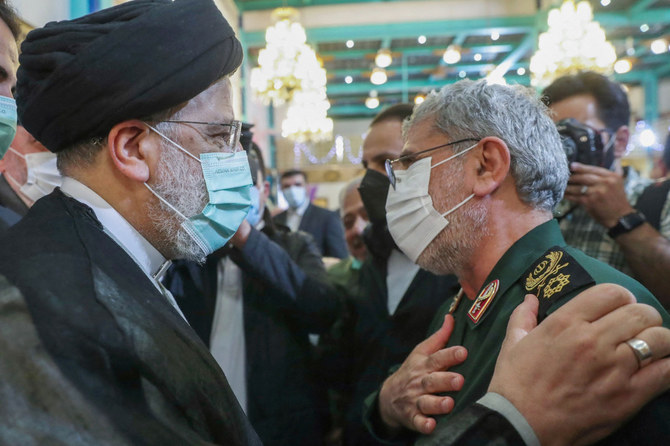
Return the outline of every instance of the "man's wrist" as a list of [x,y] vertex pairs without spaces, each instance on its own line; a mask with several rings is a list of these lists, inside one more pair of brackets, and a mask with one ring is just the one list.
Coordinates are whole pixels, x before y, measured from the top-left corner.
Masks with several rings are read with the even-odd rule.
[[635,229],[640,226],[646,222],[646,218],[641,212],[633,210],[633,211],[626,214],[619,218],[617,222],[608,229],[607,234],[613,239],[619,236],[627,233]]
[[487,392],[484,396],[477,401],[477,403],[499,413],[508,420],[521,437],[527,446],[540,446],[539,440],[536,434],[526,419],[512,403],[503,396],[494,392]]

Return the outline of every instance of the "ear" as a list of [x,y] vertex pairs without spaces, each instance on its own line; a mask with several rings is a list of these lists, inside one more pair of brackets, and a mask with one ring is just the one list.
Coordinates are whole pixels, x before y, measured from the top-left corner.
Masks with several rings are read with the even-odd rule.
[[114,126],[110,131],[108,135],[108,149],[112,162],[118,171],[123,175],[135,181],[142,182],[148,181],[150,174],[150,168],[157,159],[157,152],[158,142],[155,138],[151,138],[151,131],[142,121],[136,120],[128,120],[120,123]]
[[614,155],[615,159],[620,159],[624,154],[626,150],[629,140],[630,136],[630,132],[628,126],[620,126],[617,130],[613,136],[611,136],[615,138],[614,147]]
[[511,160],[509,150],[505,142],[499,138],[495,137],[486,137],[479,142],[482,147],[482,151],[475,151],[475,159],[477,170],[473,189],[473,193],[477,196],[482,197],[493,193],[501,184],[508,174],[510,168]]

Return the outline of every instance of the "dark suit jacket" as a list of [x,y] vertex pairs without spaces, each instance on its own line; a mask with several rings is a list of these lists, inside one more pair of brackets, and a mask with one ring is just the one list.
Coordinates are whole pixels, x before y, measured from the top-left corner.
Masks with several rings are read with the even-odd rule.
[[[337,213],[310,203],[301,219],[299,230],[306,232],[312,235],[316,244],[322,255],[327,257],[346,258],[348,255],[343,228],[339,217]],[[275,223],[283,226],[287,226],[287,212],[278,213],[274,218]]]
[[27,213],[28,209],[27,205],[21,200],[7,182],[3,175],[0,174],[0,234],[16,223]]
[[[38,201],[20,222],[8,230],[0,240],[0,271],[22,294],[46,353],[56,365],[78,398],[72,402],[79,405],[44,423],[42,427],[46,433],[60,429],[58,421],[81,432],[112,431],[120,440],[94,444],[171,445],[259,445],[260,441],[239,406],[219,366],[195,333],[124,250],[105,233],[91,209],[57,190]],[[36,394],[44,384],[36,378],[27,378],[16,391],[19,395]],[[89,409],[96,413],[96,417],[83,418],[78,414]],[[35,417],[49,403],[36,403]],[[12,407],[14,402],[2,399],[0,405]]]
[[247,412],[251,422],[266,446],[320,445],[326,432],[328,406],[324,386],[317,380],[307,333],[319,333],[327,329],[339,312],[339,299],[325,282],[325,272],[320,257],[308,234],[275,229],[268,218],[263,233],[253,229],[243,250],[221,250],[209,256],[204,266],[184,261],[175,262],[163,282],[172,292],[188,320],[204,341],[209,344],[217,296],[217,265],[223,256],[229,255],[242,270],[248,407]]

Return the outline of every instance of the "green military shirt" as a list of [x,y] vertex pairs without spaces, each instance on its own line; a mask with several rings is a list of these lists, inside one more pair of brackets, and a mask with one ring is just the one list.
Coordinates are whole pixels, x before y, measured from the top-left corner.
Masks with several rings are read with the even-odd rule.
[[[521,303],[527,293],[537,294],[540,301],[539,319],[551,312],[588,287],[601,283],[616,283],[630,290],[640,302],[652,305],[662,314],[664,327],[670,326],[670,317],[649,291],[633,279],[574,248],[567,246],[554,219],[533,229],[513,245],[497,263],[487,278],[475,301],[465,298],[460,301],[453,312],[456,324],[447,346],[462,345],[468,349],[468,359],[462,364],[449,370],[464,375],[465,381],[462,391],[450,393],[456,403],[453,412],[439,418],[435,433],[448,428],[450,417],[476,401],[485,394],[493,374],[495,365],[512,311]],[[453,303],[448,301],[438,312],[431,325],[430,334],[438,329]],[[432,436],[418,438],[417,445],[421,445],[429,441]]]

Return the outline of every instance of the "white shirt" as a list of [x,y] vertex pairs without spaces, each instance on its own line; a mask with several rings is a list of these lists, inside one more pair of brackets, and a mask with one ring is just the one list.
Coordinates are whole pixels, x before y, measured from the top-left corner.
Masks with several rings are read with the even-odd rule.
[[107,202],[95,192],[80,182],[70,177],[64,177],[61,190],[66,195],[90,207],[103,227],[106,234],[110,236],[136,263],[139,267],[151,280],[154,285],[166,298],[182,317],[184,317],[173,296],[160,282],[162,276],[170,262],[157,250]]
[[287,217],[286,222],[291,231],[294,232],[298,230],[303,216],[306,210],[310,203],[310,201],[307,197],[299,207],[294,209],[289,207],[286,212],[287,212]]
[[405,255],[397,249],[393,249],[387,263],[387,274],[386,278],[387,292],[387,306],[389,314],[393,315],[407,290],[420,268],[419,266],[414,263]]

